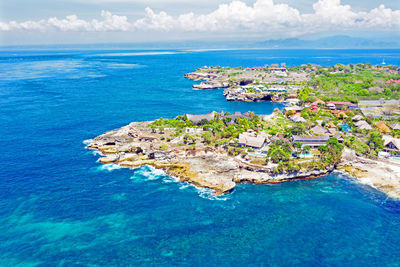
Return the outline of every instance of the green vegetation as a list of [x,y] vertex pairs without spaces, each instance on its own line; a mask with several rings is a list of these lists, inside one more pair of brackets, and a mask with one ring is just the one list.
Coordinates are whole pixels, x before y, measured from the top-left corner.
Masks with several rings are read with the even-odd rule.
[[[390,84],[384,83],[388,80],[393,79],[400,79],[400,74],[395,72],[390,72],[391,66],[387,67],[386,69],[380,68],[372,68],[370,65],[366,64],[349,65],[345,66],[339,64],[334,67],[329,68],[329,71],[322,69],[316,71],[313,78],[309,83],[310,87],[314,88],[314,95],[326,101],[329,100],[336,100],[350,101],[355,103],[359,100],[374,99],[400,99],[400,85]],[[304,100],[313,96],[309,96],[310,91],[304,89],[304,92],[301,99]]]

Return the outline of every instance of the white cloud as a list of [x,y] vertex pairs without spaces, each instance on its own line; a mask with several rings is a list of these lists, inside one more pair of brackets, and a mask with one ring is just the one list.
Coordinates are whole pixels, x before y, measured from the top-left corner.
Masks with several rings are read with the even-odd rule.
[[75,15],[70,15],[63,19],[59,19],[54,17],[46,20],[18,22],[12,21],[8,23],[0,22],[0,30],[3,31],[22,30],[35,31],[49,31],[53,30],[68,31],[126,31],[130,29],[131,25],[128,21],[126,16],[120,16],[114,15],[106,11],[102,11],[101,14],[102,20],[95,19],[88,21],[80,19]]
[[396,31],[400,30],[400,10],[393,10],[382,5],[367,12],[357,12],[349,5],[343,5],[340,0],[319,0],[313,4],[314,13],[303,14],[298,10],[286,4],[277,4],[272,0],[258,0],[252,5],[248,5],[244,2],[235,0],[228,4],[220,4],[216,10],[206,14],[198,14],[192,12],[176,16],[172,16],[163,11],[157,13],[150,8],[145,8],[145,17],[129,22],[126,16],[114,15],[106,11],[101,11],[102,20],[86,20],[80,19],[75,15],[70,15],[63,19],[51,18],[46,20],[17,22],[13,21],[7,22],[0,22],[0,31],[16,31],[20,30],[35,31],[50,31],[54,30],[65,31],[132,31],[155,32],[199,32],[244,33],[279,34],[283,36],[293,36],[301,34],[320,32],[331,30],[351,30],[366,29],[389,30]]

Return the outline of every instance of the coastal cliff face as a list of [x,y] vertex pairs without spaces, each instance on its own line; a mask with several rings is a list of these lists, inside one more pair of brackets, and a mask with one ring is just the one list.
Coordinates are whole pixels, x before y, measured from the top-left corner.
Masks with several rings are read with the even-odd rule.
[[[279,183],[299,179],[309,179],[318,177],[327,174],[332,169],[320,170],[301,171],[293,173],[288,173],[274,174],[265,166],[259,166],[244,161],[237,157],[229,156],[226,151],[219,149],[215,149],[211,150],[199,147],[194,149],[190,148],[170,145],[169,142],[160,140],[160,134],[154,132],[149,126],[150,122],[142,122],[140,123],[132,123],[117,130],[111,131],[97,137],[91,141],[87,148],[97,150],[103,154],[99,161],[103,164],[117,164],[122,167],[131,168],[136,168],[147,165],[163,170],[168,174],[178,178],[183,182],[187,182],[197,186],[211,189],[218,195],[228,193],[233,190],[237,183],[247,182],[261,184],[266,184]],[[169,145],[169,149],[164,148]]]
[[338,167],[338,169],[344,172],[363,184],[365,184],[375,188],[385,193],[389,196],[396,199],[400,199],[400,164],[393,161],[377,159],[372,160],[365,157],[359,156],[353,150],[345,149],[342,154],[342,159]]

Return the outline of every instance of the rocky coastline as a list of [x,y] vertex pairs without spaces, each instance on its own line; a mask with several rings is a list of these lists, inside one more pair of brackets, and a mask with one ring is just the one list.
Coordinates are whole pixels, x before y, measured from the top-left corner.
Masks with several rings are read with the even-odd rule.
[[211,150],[199,147],[195,149],[181,148],[166,149],[164,150],[158,148],[165,143],[157,139],[157,133],[152,132],[148,127],[150,122],[135,122],[116,130],[111,131],[97,137],[88,144],[87,148],[101,152],[102,156],[99,161],[103,164],[117,164],[122,167],[129,168],[136,168],[147,165],[164,171],[169,175],[176,177],[182,182],[187,182],[200,187],[212,189],[216,195],[225,194],[231,192],[238,183],[273,184],[296,180],[311,179],[326,175],[334,169],[333,166],[323,170],[311,169],[313,170],[305,170],[289,173],[274,173],[266,166],[260,166],[252,164],[243,160],[238,157],[232,157],[225,151],[221,149],[217,149]]
[[336,169],[350,176],[358,182],[372,187],[386,194],[393,199],[400,199],[400,163],[389,160],[375,159],[371,159],[358,155],[352,150],[346,149],[343,151],[341,163],[340,161]]

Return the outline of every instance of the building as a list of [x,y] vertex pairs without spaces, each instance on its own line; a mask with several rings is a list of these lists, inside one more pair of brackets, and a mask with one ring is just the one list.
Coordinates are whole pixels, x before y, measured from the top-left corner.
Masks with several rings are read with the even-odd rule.
[[343,143],[344,142],[344,138],[339,134],[338,133],[333,136],[338,140],[339,143]]
[[396,123],[389,125],[389,127],[393,130],[400,130],[400,123]]
[[384,150],[385,152],[389,152],[400,153],[400,139],[398,138],[394,138],[390,136],[383,136],[384,144]]
[[362,121],[358,121],[355,123],[353,124],[360,130],[372,130],[372,126],[368,124],[365,120],[360,120]]
[[337,127],[333,122],[329,122],[326,126],[329,128],[337,128]]
[[302,118],[300,114],[296,114],[292,116],[291,115],[290,120],[291,120],[296,123],[299,122],[306,122],[306,121],[303,117]]
[[233,112],[235,113],[231,115],[225,115],[225,114],[222,110],[220,119],[228,118],[232,119],[232,121],[238,118],[251,118],[250,113],[248,112],[242,114],[240,111]]
[[326,145],[327,142],[329,138],[328,136],[294,136],[293,135],[292,140],[294,143],[301,143],[302,145],[303,146],[318,147],[322,145]]
[[352,120],[355,121],[360,121],[364,118],[363,117],[362,115],[356,115],[352,117]]
[[239,140],[238,144],[241,146],[244,146],[253,148],[258,149],[262,148],[265,142],[265,137],[261,136],[255,136],[257,137],[246,135],[248,134],[240,134],[239,136]]
[[343,108],[354,109],[358,109],[358,105],[350,102],[338,101],[331,101],[327,102],[327,105],[332,106],[334,105],[337,108]]
[[384,123],[386,122],[381,121],[377,123],[376,126],[382,133],[391,133],[391,131],[389,127]]
[[282,133],[278,133],[274,136],[270,136],[269,139],[269,141],[272,143],[279,141],[282,141],[286,143],[290,141],[286,139]]
[[321,126],[318,125],[310,129],[310,131],[316,134],[323,135],[325,135],[329,133],[328,130]]
[[293,112],[294,114],[299,113],[303,110],[303,107],[297,106],[290,106],[292,107],[287,107],[283,108],[283,114],[286,114],[290,112],[291,113]]
[[317,106],[319,104],[325,105],[325,102],[323,100],[319,99],[315,101],[310,105],[313,106]]
[[192,121],[194,124],[198,124],[200,121],[205,120],[209,121],[214,119],[214,112],[210,113],[203,115],[186,114],[185,115],[188,120]]

